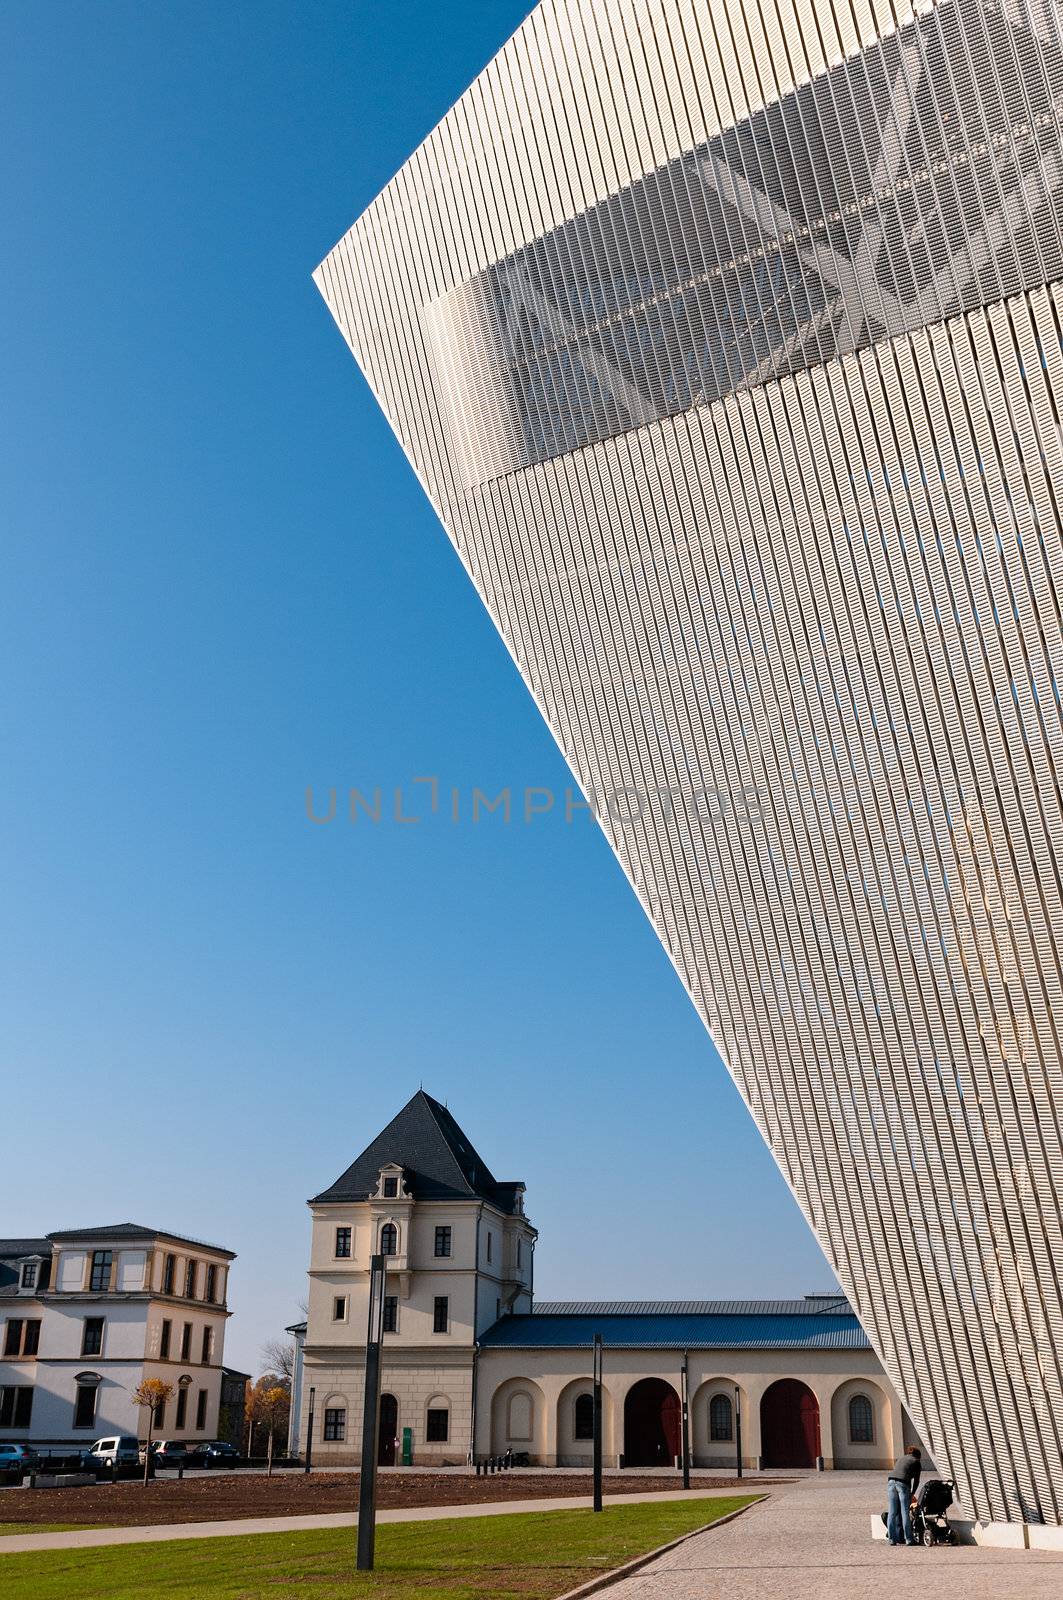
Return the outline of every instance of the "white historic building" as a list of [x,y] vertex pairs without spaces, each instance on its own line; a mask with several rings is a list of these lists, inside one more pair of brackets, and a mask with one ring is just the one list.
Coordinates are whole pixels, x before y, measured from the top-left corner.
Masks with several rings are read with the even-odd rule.
[[197,1441],[217,1436],[229,1273],[233,1252],[130,1223],[105,1227],[55,1232],[39,1239],[0,1240],[0,1440],[15,1440],[46,1448],[86,1444],[107,1433],[146,1434],[147,1414],[133,1403],[132,1393],[144,1378],[158,1378],[173,1386],[173,1398],[155,1420],[154,1435]]
[[377,1252],[388,1258],[379,1458],[387,1466],[401,1458],[405,1434],[415,1464],[458,1462],[513,1450],[542,1465],[589,1465],[591,1453],[591,1348],[596,1332],[604,1339],[603,1441],[607,1465],[669,1465],[681,1452],[682,1396],[688,1398],[691,1459],[696,1466],[734,1466],[740,1443],[744,1466],[885,1467],[915,1433],[851,1308],[843,1295],[815,1295],[792,1301],[533,1304],[534,1229],[524,1212],[522,1183],[499,1183],[447,1109],[421,1090],[333,1185],[309,1202],[313,1218],[308,1322],[293,1329],[299,1353],[293,1387],[292,1448],[305,1448],[313,1393],[313,1455],[318,1463],[354,1461],[360,1450],[370,1257]]

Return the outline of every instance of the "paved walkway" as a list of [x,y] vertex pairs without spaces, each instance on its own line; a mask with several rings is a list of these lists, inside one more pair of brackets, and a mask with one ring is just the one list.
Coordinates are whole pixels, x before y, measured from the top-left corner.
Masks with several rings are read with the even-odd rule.
[[[95,1528],[3,1536],[0,1524],[0,1555],[27,1552],[218,1537],[357,1527],[358,1517],[353,1513],[248,1518],[235,1520],[119,1528]],[[438,1520],[587,1508],[593,1504],[590,1497],[572,1496],[461,1505],[385,1509],[378,1512],[377,1524]],[[686,1493],[673,1487],[665,1491],[603,1496],[604,1505],[675,1500],[678,1496],[697,1499],[739,1492],[700,1487]]]
[[894,1600],[907,1593],[928,1593],[938,1600],[1056,1600],[1063,1594],[1063,1554],[970,1547],[891,1549],[888,1544],[870,1540],[869,1514],[884,1502],[883,1475],[839,1471],[772,1489],[770,1499],[723,1527],[692,1538],[633,1577],[607,1590],[608,1600],[800,1600]]

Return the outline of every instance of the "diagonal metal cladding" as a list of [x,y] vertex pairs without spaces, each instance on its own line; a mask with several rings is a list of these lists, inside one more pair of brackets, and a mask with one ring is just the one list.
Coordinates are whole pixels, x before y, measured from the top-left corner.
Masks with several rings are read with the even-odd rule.
[[726,1064],[917,1426],[981,1519],[1063,1524],[1063,558],[1063,6],[1043,0],[893,0],[881,34],[878,7],[713,0],[546,0],[320,266],[316,280],[570,765]]

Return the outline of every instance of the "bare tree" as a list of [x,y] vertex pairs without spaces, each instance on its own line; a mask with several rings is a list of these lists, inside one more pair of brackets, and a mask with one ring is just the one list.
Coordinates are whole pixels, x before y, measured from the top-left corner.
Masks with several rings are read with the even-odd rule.
[[264,1370],[274,1375],[284,1387],[290,1389],[294,1375],[295,1359],[295,1346],[292,1342],[280,1339],[272,1339],[265,1342],[261,1348],[260,1354]]

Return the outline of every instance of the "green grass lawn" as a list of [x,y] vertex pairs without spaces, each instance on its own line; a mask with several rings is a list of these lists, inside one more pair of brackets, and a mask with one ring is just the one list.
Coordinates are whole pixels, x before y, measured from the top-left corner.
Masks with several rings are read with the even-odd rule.
[[63,1522],[49,1523],[14,1522],[10,1523],[0,1523],[0,1538],[17,1534],[43,1533],[76,1530],[90,1525],[88,1524]]
[[137,1600],[157,1596],[180,1596],[182,1600],[410,1600],[553,1600],[586,1580],[757,1500],[752,1495],[611,1506],[597,1516],[586,1509],[382,1525],[377,1530],[376,1572],[362,1576],[355,1571],[356,1529],[312,1531],[0,1556],[0,1593],[8,1600]]

